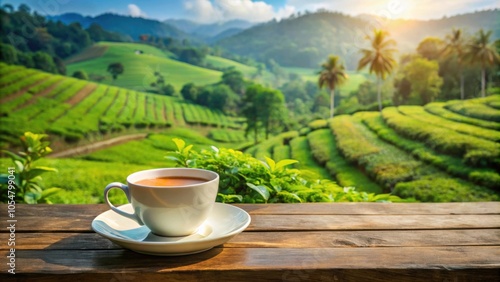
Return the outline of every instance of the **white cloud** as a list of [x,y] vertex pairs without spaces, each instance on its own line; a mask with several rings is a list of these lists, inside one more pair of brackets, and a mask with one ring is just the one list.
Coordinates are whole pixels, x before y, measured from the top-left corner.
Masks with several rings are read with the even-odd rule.
[[133,4],[129,4],[128,7],[128,11],[130,16],[135,17],[146,17],[147,15],[142,11],[141,10],[137,5]]
[[226,21],[236,19],[241,19],[253,22],[258,22],[267,21],[275,18],[280,19],[289,16],[295,12],[294,7],[287,5],[281,8],[276,11],[272,6],[262,1],[240,0],[188,0],[183,3],[185,8],[194,20],[201,22],[215,22]]
[[205,23],[210,22],[218,21],[222,16],[221,11],[217,10],[211,2],[210,0],[192,0],[184,2],[184,7],[193,18],[197,21]]

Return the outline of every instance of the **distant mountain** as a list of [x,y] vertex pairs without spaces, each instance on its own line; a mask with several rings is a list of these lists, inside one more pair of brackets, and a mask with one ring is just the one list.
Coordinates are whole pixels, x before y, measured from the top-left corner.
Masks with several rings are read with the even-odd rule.
[[76,13],[66,13],[59,15],[53,16],[47,15],[47,19],[54,21],[60,21],[65,24],[69,24],[74,22],[78,22],[83,28],[87,28],[92,24],[93,20],[93,18],[88,16],[84,16],[80,14]]
[[229,28],[231,29],[227,29],[221,32],[207,40],[210,43],[216,42],[225,38],[233,36],[245,30],[246,29],[236,28]]
[[425,38],[431,36],[443,38],[454,28],[463,28],[466,34],[473,34],[481,28],[493,31],[492,40],[500,38],[500,10],[496,9],[454,16],[437,20],[424,21],[420,20],[388,20],[365,15],[358,17],[354,17],[339,13],[323,11],[315,13],[308,13],[279,21],[275,20],[249,28],[229,37],[219,39],[216,44],[235,54],[249,56],[264,62],[272,59],[284,66],[307,67],[319,68],[320,63],[324,61],[330,54],[339,55],[345,63],[348,69],[355,69],[360,56],[359,49],[367,46],[366,35],[370,34],[374,27],[384,27],[397,42],[397,49],[402,53],[415,51],[419,43]]
[[51,16],[48,18],[54,21],[59,20],[64,23],[68,24],[74,22],[79,22],[85,29],[93,23],[96,23],[106,30],[119,33],[130,36],[134,40],[139,40],[139,36],[146,34],[161,37],[170,37],[178,39],[187,39],[197,41],[197,40],[194,36],[190,35],[183,31],[172,25],[155,20],[148,19],[137,17],[133,17],[107,13],[94,17],[84,16],[74,13],[69,13],[56,16]]
[[170,19],[163,22],[172,25],[185,32],[202,39],[209,41],[214,41],[214,38],[219,39],[219,40],[228,36],[231,36],[239,32],[249,28],[256,24],[246,21],[242,20],[233,20],[224,22],[220,22],[211,24],[205,24],[197,23],[192,21],[181,19]]
[[174,26],[179,29],[187,33],[192,33],[198,28],[203,25],[203,24],[195,22],[190,20],[184,19],[168,19],[162,22]]

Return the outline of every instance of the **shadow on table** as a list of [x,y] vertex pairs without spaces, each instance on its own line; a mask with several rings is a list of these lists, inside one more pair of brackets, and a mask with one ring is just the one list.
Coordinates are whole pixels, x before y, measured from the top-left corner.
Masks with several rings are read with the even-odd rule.
[[223,245],[217,246],[209,250],[200,253],[180,256],[157,256],[138,253],[121,247],[95,233],[82,233],[84,234],[71,235],[52,244],[42,250],[17,250],[18,258],[25,259],[40,259],[49,264],[65,266],[76,272],[80,270],[85,271],[96,271],[108,269],[144,271],[153,272],[177,268],[196,264],[215,257],[223,251]]

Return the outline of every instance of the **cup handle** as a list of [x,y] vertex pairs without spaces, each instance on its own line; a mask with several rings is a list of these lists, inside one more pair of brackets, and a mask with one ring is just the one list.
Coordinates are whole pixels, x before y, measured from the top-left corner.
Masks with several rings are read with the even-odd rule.
[[107,185],[104,190],[104,198],[109,207],[115,212],[123,216],[131,219],[141,224],[142,226],[142,224],[138,219],[135,213],[131,213],[125,212],[119,209],[112,204],[109,200],[108,194],[111,189],[116,188],[121,189],[126,195],[127,199],[130,204],[131,200],[129,189],[128,186],[119,182],[114,182]]

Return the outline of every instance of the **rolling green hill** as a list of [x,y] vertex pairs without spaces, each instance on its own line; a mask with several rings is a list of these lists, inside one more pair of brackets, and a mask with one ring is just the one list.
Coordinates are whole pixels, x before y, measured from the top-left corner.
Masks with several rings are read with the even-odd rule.
[[314,67],[323,61],[331,54],[337,55],[344,59],[347,70],[355,70],[361,56],[360,49],[367,45],[365,37],[374,28],[383,28],[389,31],[391,37],[397,41],[397,48],[401,54],[413,51],[424,38],[431,36],[442,38],[454,28],[462,28],[466,34],[473,34],[481,28],[493,31],[492,41],[500,37],[500,27],[498,19],[500,15],[499,9],[464,14],[435,20],[395,20],[384,18],[380,19],[372,16],[354,17],[337,12],[319,11],[315,13],[306,13],[277,21],[275,20],[252,27],[232,36],[219,40],[216,44],[232,53],[251,57],[262,62],[272,59],[283,66],[292,67]]
[[[67,73],[71,74],[76,71],[83,70],[89,75],[93,74],[106,77],[102,82],[111,85],[133,89],[139,91],[145,91],[151,88],[150,84],[155,81],[154,72],[160,72],[164,77],[167,84],[169,83],[173,85],[178,92],[185,83],[192,82],[201,85],[214,83],[220,80],[222,73],[218,71],[208,69],[195,66],[172,59],[172,54],[164,52],[154,47],[144,44],[128,43],[101,42],[90,48],[107,48],[105,52],[99,56],[88,56],[88,60],[79,60],[67,66]],[[124,73],[113,82],[111,75],[107,71],[108,64],[120,61],[124,66]],[[85,58],[85,54],[94,53],[93,50],[88,50],[77,56]],[[143,51],[143,54],[136,54],[137,50]]]
[[47,73],[18,66],[8,65],[1,63],[0,68],[1,77],[0,82],[0,132],[2,133],[1,142],[10,143],[27,130],[37,133],[47,132],[62,137],[68,142],[75,142],[91,136],[112,133],[126,132],[130,130],[157,130],[175,126],[177,127],[192,126],[230,128],[240,128],[241,124],[236,119],[228,117],[219,112],[197,105],[184,102],[178,99],[166,96],[145,93],[139,91],[85,81]]

